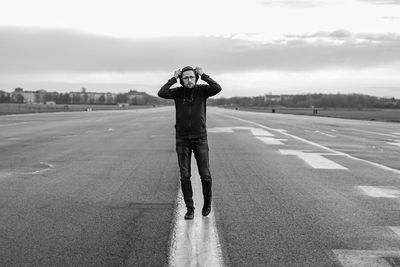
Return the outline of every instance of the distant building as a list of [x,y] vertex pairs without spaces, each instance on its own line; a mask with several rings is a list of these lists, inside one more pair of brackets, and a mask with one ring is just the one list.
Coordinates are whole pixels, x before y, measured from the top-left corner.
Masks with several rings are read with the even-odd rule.
[[270,95],[264,95],[264,102],[278,102],[282,100],[282,96],[280,95],[274,95],[268,94]]
[[271,102],[278,103],[278,102],[290,100],[294,98],[294,96],[292,95],[278,95],[266,94],[268,95],[264,95],[264,102]]
[[36,96],[34,91],[25,91],[21,88],[15,88],[14,92],[11,93],[11,99],[13,102],[32,103],[36,103]]
[[129,104],[138,105],[143,104],[145,101],[145,95],[142,93],[132,90],[127,94],[127,101]]
[[86,88],[82,88],[82,92],[71,92],[69,93],[70,101],[71,104],[116,104],[117,95],[113,93],[103,93],[91,92],[87,92]]

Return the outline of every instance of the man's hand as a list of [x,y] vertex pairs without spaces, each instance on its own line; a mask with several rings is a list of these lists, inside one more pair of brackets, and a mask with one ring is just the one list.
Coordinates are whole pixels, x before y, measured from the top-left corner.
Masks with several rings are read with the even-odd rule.
[[174,72],[174,76],[177,80],[178,78],[181,74],[181,70],[179,69]]
[[204,75],[204,72],[201,67],[196,66],[195,70],[198,75],[201,76],[202,76],[203,73]]

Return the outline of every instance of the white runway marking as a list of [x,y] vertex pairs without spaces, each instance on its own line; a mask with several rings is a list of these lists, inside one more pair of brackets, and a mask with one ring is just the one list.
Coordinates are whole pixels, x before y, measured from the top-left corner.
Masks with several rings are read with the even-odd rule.
[[[328,159],[322,156],[321,154],[317,153],[306,153],[302,151],[292,150],[279,150],[279,152],[283,155],[293,155],[298,157],[304,161],[313,168],[318,169],[330,169],[347,170],[347,168]],[[335,154],[330,154],[333,155],[337,155]],[[327,155],[326,153],[323,155]]]
[[363,130],[351,128],[347,128],[350,130],[362,132],[367,133],[379,135],[393,137],[398,137],[394,135],[391,134],[397,134],[395,133],[390,134],[377,132]]
[[329,137],[336,138],[336,136],[329,134],[319,131],[315,131],[313,132],[318,133]]
[[184,216],[186,209],[181,192],[179,189],[178,200],[178,204],[175,216],[176,223],[173,232],[173,237],[172,244],[170,249],[169,266],[180,267],[214,266],[216,267],[223,266],[222,254],[215,222],[213,207],[211,213],[206,217],[202,216],[201,211],[203,201],[201,184],[197,169],[196,163],[194,157],[192,157],[191,170],[192,168],[192,182],[195,207],[195,216],[193,220],[184,220]]
[[11,176],[12,174],[13,173],[8,173],[0,172],[0,179],[5,178],[7,178]]
[[54,166],[52,164],[45,162],[40,162],[41,165],[47,165],[47,168],[32,172],[32,174],[35,174],[50,170],[50,169],[54,169]]
[[4,127],[18,125],[30,123],[31,122],[20,122],[16,123],[4,124],[0,124],[0,127]]
[[399,198],[400,196],[400,190],[395,187],[387,186],[378,186],[380,187],[374,186],[358,186],[358,188],[364,192],[367,195],[371,197],[378,198]]
[[400,227],[396,226],[389,226],[389,227],[396,235],[400,237]]
[[288,133],[287,132],[276,129],[271,128],[263,125],[262,124],[232,116],[224,114],[220,114],[218,115],[223,116],[249,123],[268,130],[279,132],[282,134],[287,136],[309,144],[323,149],[338,155],[341,155],[347,157],[347,158],[355,160],[369,164],[379,168],[385,170],[398,174],[400,174],[400,170],[395,169],[381,164],[366,160],[358,158],[354,156],[352,156],[343,152],[338,151],[319,144],[305,139]]
[[400,251],[380,251],[358,250],[332,250],[340,262],[344,267],[389,267],[393,266],[384,258],[400,258]]
[[260,140],[263,142],[268,145],[283,145],[285,144],[280,141],[287,141],[287,139],[277,139],[269,137],[259,136],[256,138]]
[[273,134],[266,130],[261,128],[245,127],[238,126],[236,127],[219,127],[207,129],[209,133],[234,133],[234,130],[247,130],[251,132],[251,134],[255,136],[255,137],[263,142],[268,145],[283,145],[285,144],[281,142],[283,141],[287,141],[287,139],[276,139]]
[[388,144],[396,146],[400,146],[400,140],[395,140],[395,142],[385,142]]
[[210,128],[206,131],[209,133],[234,133],[233,128],[227,127],[216,127],[214,128]]

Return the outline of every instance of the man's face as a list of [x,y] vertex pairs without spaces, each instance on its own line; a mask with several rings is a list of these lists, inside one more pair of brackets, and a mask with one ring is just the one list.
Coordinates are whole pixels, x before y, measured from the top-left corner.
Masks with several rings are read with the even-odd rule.
[[196,82],[196,77],[194,71],[190,70],[189,70],[182,73],[182,78],[184,86],[191,89],[192,88],[195,86]]

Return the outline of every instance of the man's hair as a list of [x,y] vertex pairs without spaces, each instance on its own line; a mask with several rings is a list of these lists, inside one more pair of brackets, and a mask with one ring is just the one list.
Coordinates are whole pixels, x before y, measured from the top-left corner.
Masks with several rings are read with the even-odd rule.
[[187,66],[183,68],[182,67],[181,74],[179,77],[180,79],[180,83],[183,87],[183,84],[184,86],[182,76],[185,71],[193,71],[195,75],[196,79],[195,77],[196,82],[196,84],[199,78],[199,75],[198,74],[193,67],[189,66]]

